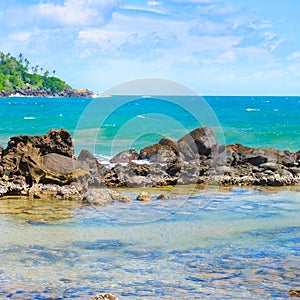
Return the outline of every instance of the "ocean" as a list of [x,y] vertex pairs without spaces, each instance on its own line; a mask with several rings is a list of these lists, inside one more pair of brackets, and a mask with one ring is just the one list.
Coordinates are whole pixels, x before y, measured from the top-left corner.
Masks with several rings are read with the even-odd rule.
[[[215,187],[202,189],[188,187],[176,188],[176,198],[167,200],[154,200],[148,203],[117,203],[104,207],[89,206],[69,201],[12,199],[0,200],[0,299],[87,299],[96,293],[109,292],[121,299],[289,299],[288,290],[300,288],[300,187],[274,188]],[[51,128],[65,128],[71,132],[75,142],[75,154],[84,148],[91,150],[100,160],[105,161],[120,151],[131,148],[140,149],[158,141],[162,136],[177,139],[198,126],[209,126],[213,128],[220,144],[240,143],[252,147],[273,147],[284,150],[300,151],[300,97],[223,97],[219,96],[199,97],[153,97],[109,96],[96,99],[15,98],[0,98],[0,144],[4,147],[11,136],[22,134],[44,134]],[[135,198],[140,191],[133,189],[120,189],[122,194]],[[155,197],[171,187],[163,189],[149,189],[150,194]]]

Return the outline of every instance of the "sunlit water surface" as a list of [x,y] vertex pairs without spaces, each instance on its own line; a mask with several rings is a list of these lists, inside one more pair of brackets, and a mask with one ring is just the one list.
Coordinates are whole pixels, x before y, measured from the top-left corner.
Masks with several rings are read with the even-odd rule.
[[[188,200],[182,195],[190,193],[179,193],[175,199],[165,200],[154,200],[148,203],[134,202],[130,204],[117,203],[106,207],[85,206],[74,202],[33,201],[21,199],[0,200],[0,299],[89,299],[91,295],[101,292],[110,292],[123,299],[289,299],[288,290],[300,288],[300,201],[299,188],[287,189],[248,189],[236,188],[224,190],[212,189],[195,191]],[[121,192],[134,198],[138,192],[125,190]],[[153,196],[161,191],[151,190]]]

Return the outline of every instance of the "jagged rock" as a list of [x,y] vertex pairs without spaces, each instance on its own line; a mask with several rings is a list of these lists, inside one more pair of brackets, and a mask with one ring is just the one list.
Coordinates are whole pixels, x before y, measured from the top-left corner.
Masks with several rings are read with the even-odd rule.
[[176,143],[170,139],[164,138],[162,138],[159,142],[150,146],[143,148],[140,152],[139,158],[142,159],[149,159],[151,163],[152,162],[155,162],[164,164],[168,164],[172,163],[176,161],[179,155],[178,149]]
[[170,139],[161,139],[158,143],[142,149],[139,155],[139,159],[149,159],[151,163],[141,162],[133,162],[131,158],[136,158],[138,154],[133,150],[126,151],[116,156],[116,162],[127,161],[126,165],[118,164],[111,168],[101,165],[92,153],[86,150],[81,151],[78,158],[73,156],[73,145],[71,136],[65,129],[51,130],[45,135],[41,136],[27,136],[23,135],[11,138],[6,149],[0,148],[0,196],[23,195],[38,198],[45,197],[84,200],[89,203],[105,204],[115,201],[129,201],[128,198],[108,192],[100,192],[90,191],[89,187],[154,187],[181,184],[202,184],[213,183],[223,185],[261,185],[278,186],[300,184],[300,152],[295,153],[269,148],[252,148],[237,144],[218,146],[211,129],[205,127],[197,129],[180,139],[177,144]]
[[152,198],[149,194],[148,192],[144,191],[142,191],[137,197],[136,199],[139,201],[147,202],[152,200]]
[[2,155],[1,167],[3,168],[3,173],[2,180],[9,181],[13,179],[17,176],[18,178],[23,177],[25,183],[31,185],[37,183],[67,185],[77,180],[81,180],[85,181],[89,174],[73,157],[73,145],[71,135],[64,129],[55,130],[51,129],[46,135],[40,136],[28,136],[22,135],[11,138],[6,149],[3,150]]
[[151,187],[158,186],[169,185],[171,179],[162,166],[158,164],[148,165],[150,164],[139,164],[131,163],[125,166],[117,165],[106,173],[105,180],[106,186],[111,187],[111,186],[136,187]]
[[23,135],[12,137],[8,143],[7,148],[3,152],[3,156],[5,156],[9,153],[13,152],[14,153],[21,153],[30,148],[38,149],[39,155],[45,155],[49,153],[54,153],[63,155],[69,157],[73,157],[74,151],[72,139],[70,133],[64,129],[55,130],[51,129],[46,135],[38,136],[31,136]]
[[138,160],[139,156],[135,149],[129,149],[131,150],[126,150],[119,153],[113,157],[110,161],[110,163],[118,164],[123,163],[129,163],[133,161],[134,160]]
[[212,129],[208,127],[201,127],[192,131],[181,138],[177,142],[180,153],[184,158],[187,161],[198,159],[201,155],[208,156],[215,154],[218,150],[218,144],[216,138]]
[[118,300],[118,298],[111,294],[107,293],[103,294],[99,294],[94,296],[89,299],[91,300]]

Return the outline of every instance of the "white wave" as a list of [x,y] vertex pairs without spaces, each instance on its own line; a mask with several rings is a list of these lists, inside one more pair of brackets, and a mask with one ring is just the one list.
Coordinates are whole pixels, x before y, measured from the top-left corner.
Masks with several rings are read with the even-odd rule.
[[24,119],[25,120],[35,120],[37,118],[35,117],[29,117],[25,116]]
[[277,112],[278,111],[280,110],[278,109],[272,109]]
[[117,125],[113,123],[111,124],[104,124],[103,127],[116,127]]
[[141,160],[132,160],[133,163],[141,165],[146,164],[150,165],[151,163],[150,164],[149,160],[145,159]]
[[246,111],[250,111],[248,112],[253,111],[260,111],[260,109],[250,108],[246,108]]
[[142,115],[137,115],[138,118],[141,118],[146,119],[146,117]]

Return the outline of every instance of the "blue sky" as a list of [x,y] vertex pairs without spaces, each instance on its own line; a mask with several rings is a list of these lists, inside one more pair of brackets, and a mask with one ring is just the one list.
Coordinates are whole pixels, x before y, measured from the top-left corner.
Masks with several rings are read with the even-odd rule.
[[119,83],[137,78],[154,77],[174,80],[186,85],[202,95],[300,95],[300,45],[299,22],[300,1],[290,0],[128,0],[0,0],[0,43],[2,52],[9,52],[16,56],[21,52],[28,58],[33,65],[37,64],[50,71],[56,70],[56,75],[61,77],[76,88],[86,87],[100,93]]

